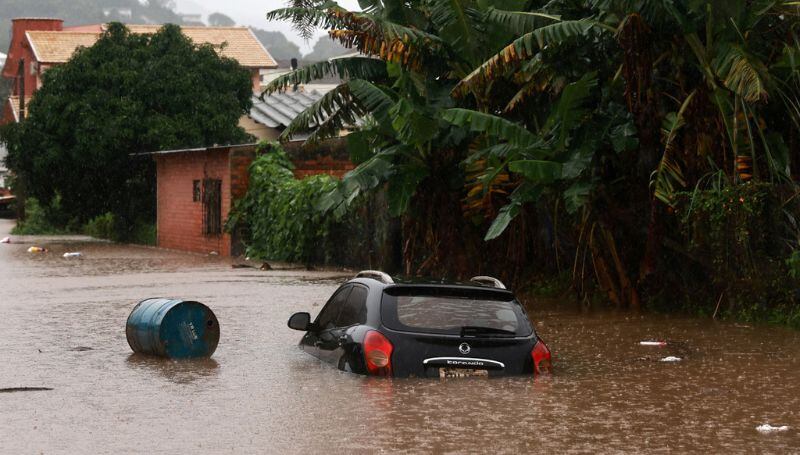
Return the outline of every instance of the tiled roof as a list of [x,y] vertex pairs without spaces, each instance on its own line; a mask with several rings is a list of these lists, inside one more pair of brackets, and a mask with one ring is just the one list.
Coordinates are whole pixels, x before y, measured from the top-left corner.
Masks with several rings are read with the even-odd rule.
[[[255,36],[248,27],[206,27],[186,26],[181,28],[184,34],[197,44],[206,43],[218,46],[227,43],[220,53],[223,56],[235,59],[243,66],[251,68],[270,68],[278,66],[274,59]],[[159,25],[128,25],[129,29],[135,33],[151,34],[156,32],[162,27]]]
[[42,63],[64,63],[72,56],[78,47],[90,47],[98,40],[99,34],[95,33],[52,31],[28,31],[26,34],[38,61]]
[[255,94],[252,100],[253,104],[249,116],[255,121],[271,128],[288,127],[291,122],[302,112],[313,103],[322,98],[323,94],[316,90],[305,91],[301,89],[297,91],[288,90],[282,93],[277,92],[265,97],[263,101]]
[[[219,54],[237,60],[242,66],[252,68],[268,68],[277,66],[276,62],[248,28],[244,27],[182,27],[182,32],[196,43],[201,44],[207,43],[218,47],[226,43]],[[79,46],[92,46],[101,35],[95,32],[73,31],[48,32],[42,31],[28,31],[27,35],[38,60],[43,63],[63,63],[67,61]],[[149,34],[157,32],[161,26],[155,25],[127,25],[133,33]]]

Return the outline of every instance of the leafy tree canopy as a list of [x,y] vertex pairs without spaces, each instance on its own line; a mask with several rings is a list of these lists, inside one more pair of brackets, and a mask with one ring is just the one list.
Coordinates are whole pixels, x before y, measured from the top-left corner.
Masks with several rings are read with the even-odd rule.
[[[670,291],[669,283],[681,283],[695,278],[678,270],[690,263],[714,276],[723,276],[701,258],[687,256],[676,226],[681,222],[675,216],[685,195],[713,191],[715,196],[738,194],[745,205],[748,185],[770,185],[773,195],[796,193],[800,160],[797,155],[800,96],[799,36],[800,14],[797,1],[708,0],[664,1],[604,0],[497,1],[465,0],[362,0],[361,11],[348,11],[332,0],[292,0],[289,7],[268,12],[267,19],[292,21],[301,34],[323,27],[332,39],[364,55],[311,65],[276,79],[265,89],[269,92],[336,74],[345,80],[296,119],[283,133],[285,139],[300,131],[312,131],[310,141],[336,135],[358,117],[361,129],[347,137],[354,160],[361,164],[341,182],[321,208],[335,210],[347,205],[358,193],[388,186],[390,210],[404,215],[404,257],[407,273],[469,276],[479,255],[486,270],[509,271],[545,266],[562,272],[568,263],[577,289],[584,291],[591,278],[619,306],[639,306],[640,294]],[[782,248],[759,248],[783,259],[789,249],[800,250],[797,212],[788,208],[793,196],[780,200],[787,212],[779,234],[766,235]],[[757,262],[740,241],[735,268],[758,271]],[[479,246],[471,222],[493,246]],[[717,210],[714,221],[721,226],[728,215]]]
[[73,220],[82,222],[98,214],[112,211],[128,221],[137,215],[152,215],[154,176],[150,159],[130,155],[143,152],[241,142],[249,138],[238,125],[238,120],[250,107],[252,91],[249,73],[234,60],[219,56],[211,45],[197,45],[182,34],[178,26],[168,25],[153,35],[132,34],[122,24],[114,23],[94,46],[79,50],[68,63],[48,70],[41,88],[31,100],[28,119],[0,130],[0,139],[9,145],[8,165],[17,175],[27,194],[47,203],[60,195],[62,210]]

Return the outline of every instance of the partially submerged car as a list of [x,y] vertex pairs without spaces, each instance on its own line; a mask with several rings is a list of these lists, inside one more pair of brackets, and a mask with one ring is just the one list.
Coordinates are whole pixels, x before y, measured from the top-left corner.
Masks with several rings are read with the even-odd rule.
[[312,323],[308,312],[295,313],[288,321],[289,328],[306,332],[299,344],[303,350],[345,371],[376,376],[409,377],[439,377],[533,375],[551,371],[551,352],[532,327],[523,307],[498,279],[490,277],[476,277],[464,284],[418,283],[396,283],[388,274],[377,271],[362,271],[335,292]]

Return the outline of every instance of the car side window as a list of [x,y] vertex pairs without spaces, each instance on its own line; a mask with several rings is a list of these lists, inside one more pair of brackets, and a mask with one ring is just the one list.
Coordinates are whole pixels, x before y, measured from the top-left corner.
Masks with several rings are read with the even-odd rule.
[[336,327],[335,322],[340,311],[346,302],[352,288],[353,287],[348,285],[341,288],[329,301],[323,308],[317,317],[315,323],[317,330],[321,331]]
[[335,327],[345,327],[357,324],[364,324],[366,321],[366,301],[368,293],[367,289],[361,286],[355,285],[349,295],[345,304],[342,308],[336,320]]

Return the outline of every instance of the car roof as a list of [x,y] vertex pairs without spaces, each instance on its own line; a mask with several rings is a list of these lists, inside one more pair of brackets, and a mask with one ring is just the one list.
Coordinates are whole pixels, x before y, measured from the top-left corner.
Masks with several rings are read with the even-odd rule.
[[514,295],[512,291],[505,289],[478,284],[474,282],[465,282],[425,279],[399,279],[395,278],[395,283],[385,283],[374,278],[368,277],[362,277],[349,280],[348,283],[357,283],[365,285],[372,289],[383,291],[397,292],[404,293],[404,291],[411,292],[418,290],[422,292],[437,290],[443,291],[452,290],[458,293],[463,293],[472,291],[486,295],[493,294],[506,297]]

